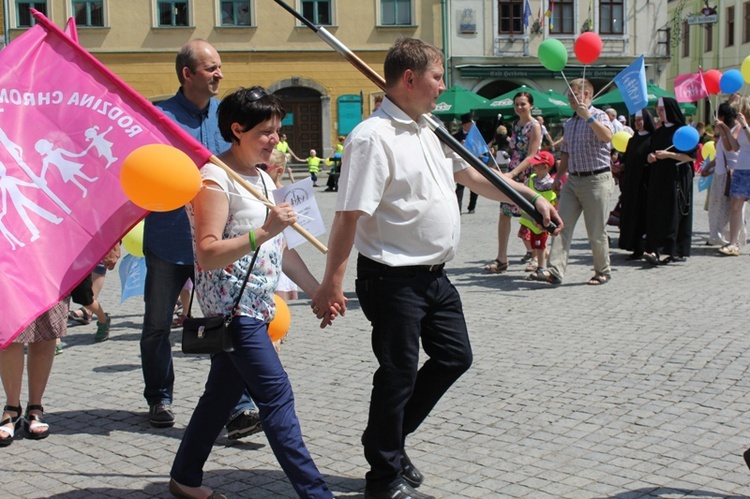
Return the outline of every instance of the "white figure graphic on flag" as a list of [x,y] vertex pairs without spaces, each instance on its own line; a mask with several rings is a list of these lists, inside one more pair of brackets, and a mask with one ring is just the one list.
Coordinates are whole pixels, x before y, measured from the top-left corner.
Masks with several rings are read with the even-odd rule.
[[[58,224],[64,220],[33,202],[21,192],[20,187],[40,188],[33,182],[26,182],[7,174],[7,170],[4,164],[0,161],[0,194],[2,202],[2,215],[4,216],[7,212],[7,202],[10,201],[28,228],[32,235],[30,241],[34,241],[40,237],[40,232],[29,216],[27,209],[40,216],[50,222]],[[13,237],[15,241],[19,240]]]
[[16,163],[24,172],[28,177],[32,179],[37,186],[47,195],[67,214],[71,214],[71,209],[49,188],[45,179],[37,175],[25,162],[23,158],[23,151],[21,147],[9,139],[6,133],[0,127],[0,142],[11,156]]
[[43,164],[41,173],[41,177],[45,177],[46,172],[50,164],[56,167],[59,171],[64,182],[72,182],[81,189],[83,193],[82,197],[86,198],[88,190],[77,180],[76,176],[93,184],[99,177],[89,177],[81,171],[85,164],[72,161],[65,157],[80,157],[84,154],[78,154],[72,153],[61,148],[54,148],[53,144],[45,139],[41,139],[36,142],[35,147],[36,151],[43,157]]
[[113,143],[103,137],[114,128],[110,126],[105,132],[98,134],[99,127],[96,125],[86,130],[84,134],[87,142],[91,142],[85,152],[87,153],[92,148],[94,148],[100,157],[104,157],[107,161],[105,168],[109,168],[110,165],[115,162],[119,158],[113,157],[112,150]]

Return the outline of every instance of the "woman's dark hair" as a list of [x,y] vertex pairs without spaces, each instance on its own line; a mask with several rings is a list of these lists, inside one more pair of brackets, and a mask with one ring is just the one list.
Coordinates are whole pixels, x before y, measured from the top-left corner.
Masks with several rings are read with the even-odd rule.
[[737,116],[737,110],[731,105],[727,102],[723,102],[725,103],[720,104],[717,111],[717,117],[723,117],[723,121],[726,125],[730,127],[734,126]]
[[516,100],[516,99],[520,97],[526,97],[529,103],[529,104],[533,105],[534,101],[533,97],[531,93],[525,91],[521,91],[514,95],[513,100],[514,105]]
[[218,124],[221,135],[227,142],[234,143],[239,141],[230,128],[234,122],[242,125],[243,131],[247,131],[268,120],[275,117],[283,119],[286,114],[280,99],[274,95],[268,93],[263,87],[256,86],[249,88],[241,88],[228,95],[223,99],[218,108]]

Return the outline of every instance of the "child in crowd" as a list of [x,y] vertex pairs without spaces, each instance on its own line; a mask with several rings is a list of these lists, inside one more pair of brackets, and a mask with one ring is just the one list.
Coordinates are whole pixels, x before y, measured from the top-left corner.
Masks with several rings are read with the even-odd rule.
[[322,159],[318,157],[315,149],[310,149],[309,156],[306,160],[311,178],[313,182],[313,187],[317,187],[317,174],[320,170],[320,164]]
[[[549,151],[541,151],[529,161],[534,173],[528,178],[528,186],[555,206],[557,196],[552,189],[553,179],[549,172],[555,164],[554,156]],[[544,229],[539,228],[531,217],[523,212],[519,222],[531,231],[531,246],[533,254],[532,261],[536,259],[536,269],[527,266],[526,271],[533,271],[528,280],[536,280],[545,281],[546,245],[548,234]]]
[[[284,154],[277,150],[272,152],[267,165],[261,165],[261,167],[271,178],[277,188],[284,187],[281,182],[281,178],[286,168],[286,159]],[[298,299],[298,287],[291,279],[282,272],[279,277],[275,294],[282,298],[286,302]],[[274,342],[274,347],[278,353],[280,349],[280,345],[284,339],[283,338]]]

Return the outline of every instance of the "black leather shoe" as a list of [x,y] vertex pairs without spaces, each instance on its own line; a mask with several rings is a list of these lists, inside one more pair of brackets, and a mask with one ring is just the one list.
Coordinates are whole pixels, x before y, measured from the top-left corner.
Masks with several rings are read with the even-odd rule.
[[424,494],[419,492],[404,482],[401,482],[383,491],[370,491],[366,489],[364,495],[365,499],[435,499],[435,497],[430,495]]
[[416,488],[422,484],[424,480],[424,476],[412,463],[405,452],[406,451],[402,451],[402,455],[400,463],[402,467],[402,471],[401,473],[403,478],[411,487]]

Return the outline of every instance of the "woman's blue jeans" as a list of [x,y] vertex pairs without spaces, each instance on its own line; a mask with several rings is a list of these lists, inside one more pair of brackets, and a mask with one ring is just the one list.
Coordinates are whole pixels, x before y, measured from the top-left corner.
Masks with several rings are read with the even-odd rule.
[[303,441],[300,425],[296,415],[291,384],[267,333],[267,324],[251,318],[236,316],[231,323],[235,352],[212,355],[211,367],[204,391],[187,427],[172,467],[171,476],[181,484],[193,487],[201,486],[203,478],[203,467],[228,416],[243,390],[247,388],[259,409],[262,425],[270,445],[278,461],[298,495],[305,498],[329,498],[333,496],[315,465]]

